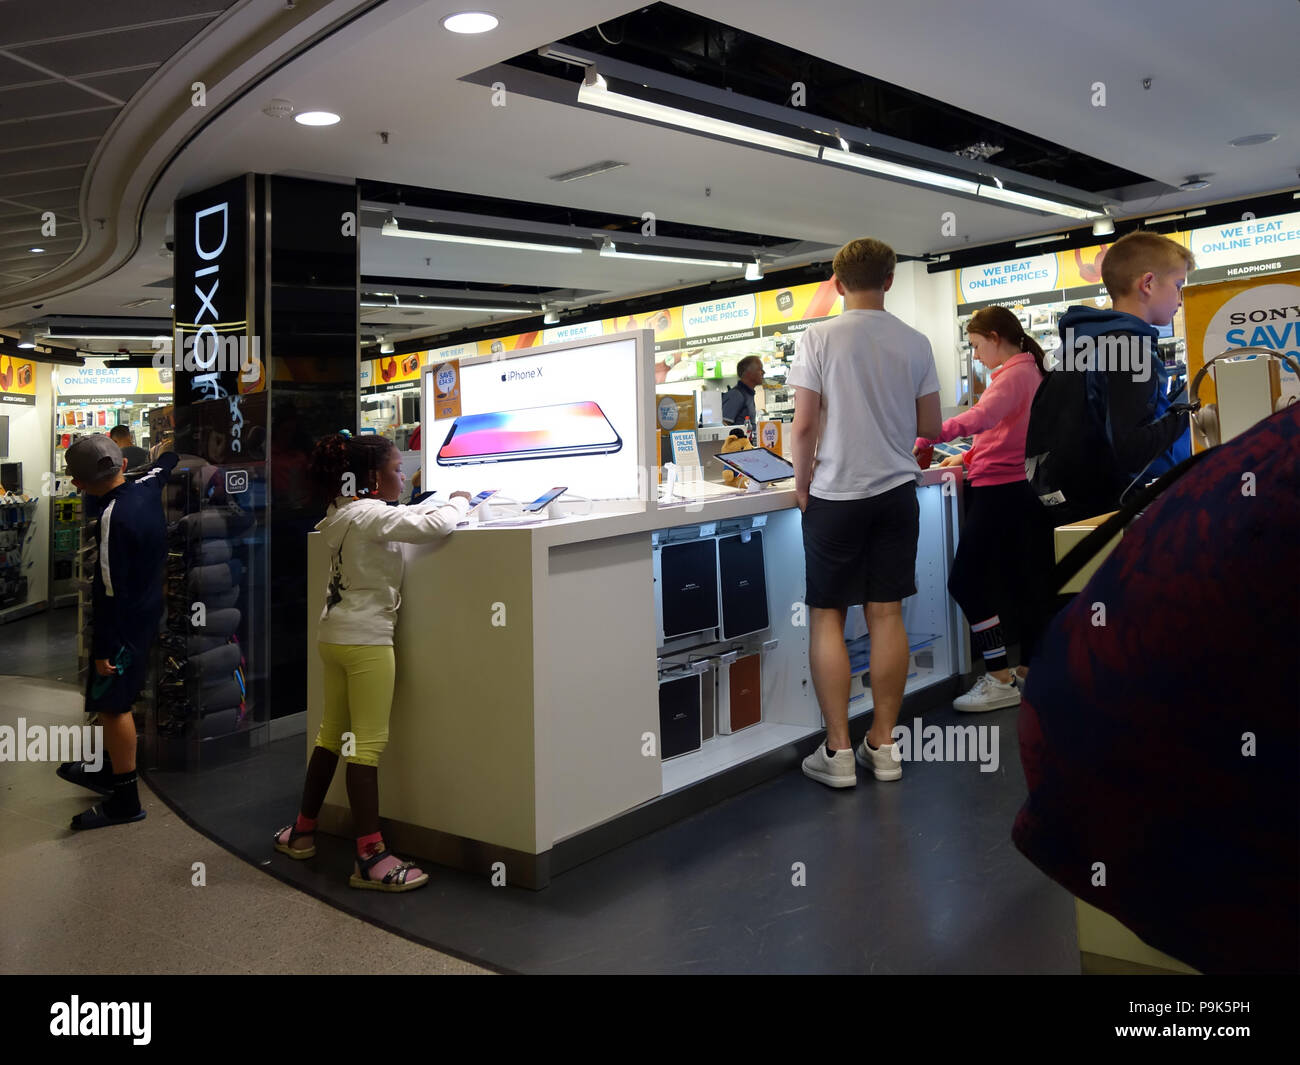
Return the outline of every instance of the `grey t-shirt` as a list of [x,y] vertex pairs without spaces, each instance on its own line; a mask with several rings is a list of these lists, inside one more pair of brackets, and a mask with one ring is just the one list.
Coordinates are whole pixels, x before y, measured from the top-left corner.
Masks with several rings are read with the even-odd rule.
[[885,310],[845,310],[838,316],[810,327],[799,339],[797,353],[786,379],[788,385],[812,390],[821,394],[820,426],[810,494],[821,498],[837,500],[869,498],[920,478],[920,470],[912,452],[917,434],[916,399],[939,390],[939,379],[929,339]]

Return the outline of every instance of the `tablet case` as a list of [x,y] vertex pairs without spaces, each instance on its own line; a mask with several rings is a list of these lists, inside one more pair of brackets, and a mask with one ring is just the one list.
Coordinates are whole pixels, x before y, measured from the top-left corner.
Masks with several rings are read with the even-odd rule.
[[733,639],[767,629],[770,624],[767,597],[763,536],[761,530],[754,530],[746,534],[721,537],[717,542],[719,589],[722,611],[722,635],[724,639]]
[[718,730],[720,734],[730,734],[759,723],[761,719],[761,677],[760,654],[756,652],[738,658],[725,668],[725,672],[720,677],[720,688],[718,712]]
[[665,761],[700,749],[702,742],[701,707],[702,695],[701,675],[692,673],[685,676],[661,681],[659,690],[660,743],[661,759]]
[[716,627],[718,623],[717,549],[712,538],[663,545],[661,550],[660,589],[664,640]]

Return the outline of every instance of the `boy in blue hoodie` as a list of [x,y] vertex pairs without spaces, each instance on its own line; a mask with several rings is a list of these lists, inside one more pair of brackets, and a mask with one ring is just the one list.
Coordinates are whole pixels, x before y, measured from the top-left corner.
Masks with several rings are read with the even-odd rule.
[[1157,349],[1158,327],[1168,325],[1181,304],[1187,272],[1196,265],[1191,251],[1171,239],[1149,232],[1134,232],[1120,239],[1108,250],[1102,264],[1102,277],[1112,300],[1113,310],[1074,306],[1061,319],[1063,371],[1086,372],[1085,387],[1094,409],[1105,414],[1110,454],[1099,454],[1089,482],[1059,507],[1052,507],[1054,524],[1059,525],[1116,509],[1129,485],[1151,481],[1190,455],[1190,432],[1186,404],[1174,404],[1167,394],[1168,375]]

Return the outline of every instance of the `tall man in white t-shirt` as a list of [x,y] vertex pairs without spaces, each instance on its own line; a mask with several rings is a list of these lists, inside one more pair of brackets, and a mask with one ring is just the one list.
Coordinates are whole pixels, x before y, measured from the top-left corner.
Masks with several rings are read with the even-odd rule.
[[889,246],[870,238],[854,240],[838,251],[833,264],[837,291],[844,297],[843,313],[804,332],[786,382],[796,390],[792,445],[797,499],[801,510],[806,567],[806,602],[810,610],[810,670],[827,731],[826,742],[802,763],[806,775],[833,788],[856,785],[855,759],[849,734],[850,663],[843,636],[848,606],[863,603],[871,642],[870,673],[875,716],[855,758],[881,781],[901,778],[901,762],[894,759],[893,730],[901,709],[909,654],[900,601],[916,592],[914,573],[919,529],[919,508],[915,490],[921,475],[912,451],[916,437],[933,438],[941,426],[938,374],[927,338],[884,310],[884,294],[892,285],[897,256]]

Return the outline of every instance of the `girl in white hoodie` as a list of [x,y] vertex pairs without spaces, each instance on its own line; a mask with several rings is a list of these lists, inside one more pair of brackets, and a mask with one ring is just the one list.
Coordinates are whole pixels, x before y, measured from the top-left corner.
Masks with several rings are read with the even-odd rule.
[[316,526],[331,553],[331,576],[318,631],[318,650],[323,662],[324,715],[308,767],[298,819],[275,834],[274,849],[298,860],[313,857],[316,822],[343,748],[343,733],[353,734],[347,761],[347,791],[357,833],[357,860],[349,882],[352,887],[393,892],[410,891],[427,883],[429,875],[388,851],[380,834],[377,767],[386,743],[395,678],[393,636],[404,568],[400,543],[429,543],[450,534],[468,512],[468,493],[456,492],[448,505],[390,506],[404,489],[400,452],[383,436],[352,436],[347,431],[320,440],[312,456],[310,475],[322,499],[332,499],[325,518]]

